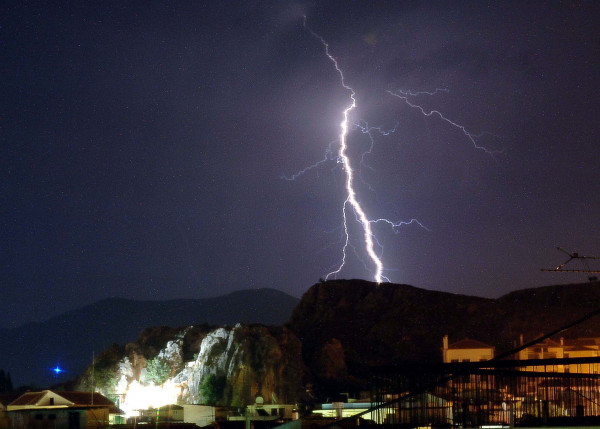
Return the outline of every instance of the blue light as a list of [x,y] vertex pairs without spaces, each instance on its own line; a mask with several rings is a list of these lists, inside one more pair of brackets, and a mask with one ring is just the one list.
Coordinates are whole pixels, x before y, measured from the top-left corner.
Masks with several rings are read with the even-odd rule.
[[56,375],[57,375],[62,372],[63,372],[63,369],[60,368],[58,364],[57,365],[56,367],[51,370],[54,371]]

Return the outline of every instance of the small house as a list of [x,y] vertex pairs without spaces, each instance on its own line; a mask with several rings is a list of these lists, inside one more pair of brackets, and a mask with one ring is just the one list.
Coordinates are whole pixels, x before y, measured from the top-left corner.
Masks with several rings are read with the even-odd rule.
[[11,422],[11,429],[22,429],[51,427],[55,429],[68,429],[75,428],[79,429],[107,427],[116,417],[124,413],[109,399],[98,393],[84,392],[56,392],[49,390],[37,392],[26,392],[6,406]]

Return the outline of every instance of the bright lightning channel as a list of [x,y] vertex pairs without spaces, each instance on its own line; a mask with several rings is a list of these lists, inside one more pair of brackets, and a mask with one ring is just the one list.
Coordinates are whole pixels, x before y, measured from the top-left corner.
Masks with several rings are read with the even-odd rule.
[[[350,93],[350,103],[343,111],[343,119],[340,126],[338,157],[334,156],[332,146],[334,142],[330,143],[324,158],[291,176],[281,176],[286,180],[294,180],[309,171],[316,168],[329,161],[336,161],[341,164],[346,176],[345,182],[347,197],[343,205],[343,220],[345,239],[342,251],[342,259],[337,269],[326,275],[325,279],[339,274],[345,265],[348,248],[352,248],[368,270],[367,265],[358,255],[355,248],[351,246],[347,212],[348,204],[352,207],[357,221],[362,226],[364,238],[364,244],[366,252],[375,266],[374,279],[378,284],[389,279],[383,275],[384,268],[380,256],[375,251],[375,244],[383,253],[383,247],[372,232],[371,224],[384,223],[390,225],[394,233],[398,233],[401,226],[416,224],[428,231],[431,231],[417,219],[406,221],[394,222],[384,218],[369,220],[357,197],[354,187],[354,171],[347,153],[347,141],[350,112],[356,108],[355,90],[346,84],[344,75],[335,57],[330,53],[328,43],[308,26],[304,16],[304,26],[312,36],[319,40],[325,49],[325,54],[333,64],[340,77],[342,87]],[[428,110],[413,101],[416,97],[425,95],[434,96],[440,93],[449,93],[448,89],[438,88],[433,91],[410,91],[404,90],[386,91],[391,95],[402,100],[410,107],[418,110],[426,117],[436,116],[462,132],[472,144],[474,148],[482,151],[492,156],[503,152],[503,150],[491,150],[479,144],[478,140],[486,135],[498,136],[485,132],[478,134],[471,133],[463,126],[451,120],[437,110]],[[370,137],[370,146],[362,155],[359,165],[370,168],[366,162],[366,157],[372,152],[374,145],[373,130],[384,136],[395,132],[398,124],[389,130],[385,130],[380,127],[371,127],[367,124],[355,123],[354,127]],[[360,177],[369,189],[374,189]]]
[[341,264],[337,269],[327,274],[326,279],[339,273],[345,265],[347,250],[349,243],[349,234],[346,209],[349,203],[355,213],[357,220],[362,225],[366,251],[375,266],[374,279],[377,284],[381,283],[384,279],[383,272],[384,268],[381,260],[375,251],[371,223],[361,205],[357,199],[354,187],[354,173],[347,153],[346,155],[349,114],[356,106],[355,92],[352,87],[346,84],[344,75],[337,61],[329,51],[329,45],[325,40],[306,25],[306,17],[304,17],[304,27],[316,38],[320,41],[325,49],[326,56],[331,60],[340,76],[342,87],[350,92],[351,103],[343,110],[343,119],[340,125],[341,131],[339,137],[339,146],[338,155],[344,171],[346,175],[346,187],[347,197],[343,206],[343,220],[345,236],[345,243],[343,247],[343,252]]

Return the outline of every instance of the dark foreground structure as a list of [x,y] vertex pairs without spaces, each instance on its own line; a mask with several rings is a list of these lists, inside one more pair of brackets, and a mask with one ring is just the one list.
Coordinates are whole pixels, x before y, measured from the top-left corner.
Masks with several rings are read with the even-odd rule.
[[600,357],[589,358],[521,360],[500,360],[444,364],[408,364],[379,368],[372,380],[372,394],[371,403],[380,405],[371,410],[371,416],[376,423],[398,427],[434,426],[439,427],[478,427],[490,425],[521,426],[567,426],[600,424]]

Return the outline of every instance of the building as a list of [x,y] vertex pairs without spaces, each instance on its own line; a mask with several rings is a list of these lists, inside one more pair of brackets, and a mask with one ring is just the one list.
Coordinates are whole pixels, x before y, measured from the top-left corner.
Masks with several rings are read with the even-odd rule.
[[200,427],[204,427],[209,425],[213,423],[217,420],[216,415],[216,409],[214,406],[204,405],[183,405],[183,410],[184,422],[189,423],[193,423]]
[[[563,338],[560,343],[552,340],[548,338],[532,346],[526,348],[518,352],[516,358],[520,360],[543,359],[552,359],[565,357],[564,354]],[[523,345],[523,337],[521,334],[520,340],[520,344]]]
[[[381,404],[376,410],[370,409],[365,410],[375,422],[410,427],[437,425],[448,427],[480,427],[484,425],[508,426],[512,425],[531,426],[577,426],[600,427],[600,374],[550,371],[554,365],[589,365],[600,364],[599,357],[553,358],[529,360],[507,359],[478,362],[433,363],[423,362],[404,363],[375,369],[371,381],[372,391],[370,400],[371,404]],[[539,365],[540,370],[532,371],[526,368]]]
[[[525,348],[516,353],[514,358],[521,361],[532,360],[547,360],[547,362],[523,367],[523,371],[546,372],[568,372],[586,374],[600,374],[600,364],[594,362],[566,364],[563,362],[547,363],[554,359],[589,358],[600,357],[600,338],[586,338],[566,339],[562,338],[558,341],[548,338],[531,346]],[[448,335],[443,337],[443,346],[442,350],[444,363],[473,362],[486,361],[494,358],[495,351],[494,347],[472,339],[464,339],[452,344],[448,344]],[[524,345],[523,334],[519,339],[519,345]]]
[[449,345],[448,335],[443,336],[443,346],[442,351],[444,363],[469,362],[476,362],[489,360],[493,358],[495,353],[495,349],[494,347],[478,341],[470,339],[464,339]]
[[[523,427],[542,426],[600,427],[600,338],[587,338],[532,341],[528,348],[521,337],[520,347],[515,347],[512,358],[494,359],[494,347],[467,338],[451,345],[445,335],[442,350],[444,363],[419,362],[403,363],[374,369],[371,381],[372,390],[370,400],[371,404],[382,404],[375,410],[371,408],[365,410],[375,422],[408,427],[430,426],[438,425],[448,427],[481,427],[487,425],[502,427],[519,425]],[[335,407],[331,403],[329,415],[334,416]]]
[[[545,359],[556,359],[591,358],[600,357],[600,338],[586,338],[568,339],[560,338],[559,341],[548,339],[522,350],[517,354],[516,358],[520,360]],[[600,374],[600,364],[592,362],[590,363],[580,363],[566,364],[562,363],[538,365],[527,366],[524,370],[539,372],[559,372],[587,374]],[[522,346],[523,343],[523,336],[521,334],[519,342]]]
[[565,339],[561,338],[561,343],[563,344],[564,348],[565,357],[596,357],[600,356],[600,338],[587,338],[569,339]]
[[152,408],[145,410],[140,410],[140,421],[149,422],[184,422],[184,409],[182,406],[174,404],[170,404],[157,408]]
[[[370,409],[379,403],[373,403],[368,399],[363,399],[350,402],[340,402],[324,403],[319,405],[313,410],[313,414],[325,418],[338,419],[351,417],[358,414],[363,413]],[[379,424],[386,423],[383,419],[378,418],[378,414],[377,411],[369,413],[362,416],[362,419],[371,420]]]
[[56,392],[49,390],[38,392],[27,392],[8,404],[7,409],[11,422],[11,428],[16,429],[42,428],[51,427],[55,429],[88,428],[96,428],[105,427],[115,422],[123,412],[116,407],[114,403],[99,393],[83,392]]
[[257,417],[272,417],[281,420],[292,420],[294,416],[294,411],[296,408],[296,406],[292,404],[268,404],[256,403],[247,407],[250,413],[250,416]]

